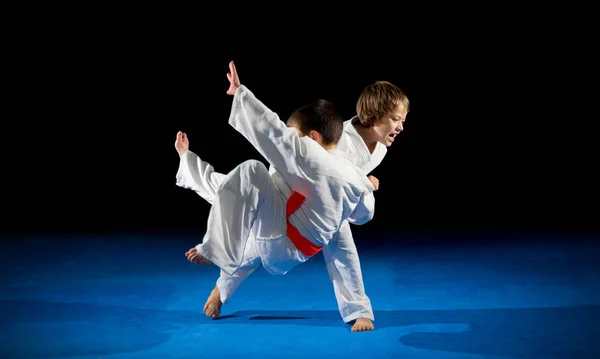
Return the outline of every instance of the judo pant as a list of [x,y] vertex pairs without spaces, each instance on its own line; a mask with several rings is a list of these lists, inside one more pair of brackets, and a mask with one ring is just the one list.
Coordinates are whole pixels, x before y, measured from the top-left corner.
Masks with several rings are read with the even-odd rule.
[[[226,260],[219,260],[221,270],[216,285],[219,290],[222,303],[227,303],[239,287],[261,264],[260,243],[264,243],[270,239],[264,234],[271,231],[271,240],[282,240],[278,236],[284,234],[284,200],[272,195],[277,192],[264,165],[257,161],[247,161],[226,175],[214,171],[213,167],[188,150],[182,158],[177,177],[178,185],[193,190],[213,206],[209,215],[208,231],[201,244],[196,247],[202,255],[209,259],[225,254]],[[333,284],[338,307],[343,320],[349,322],[358,318],[374,319],[371,303],[365,292],[359,259],[349,223],[345,221],[331,242],[322,250],[330,279]],[[263,212],[259,227],[248,227],[257,216],[256,208],[260,205]],[[232,206],[244,206],[243,215],[235,215],[235,220],[225,220],[233,217],[231,212]],[[219,235],[225,239],[220,243]],[[278,230],[268,227],[269,223]],[[242,189],[243,182],[246,188]]]
[[201,244],[195,246],[199,253],[212,262],[228,275],[233,276],[239,270],[255,267],[258,258],[263,267],[273,274],[284,274],[294,267],[310,258],[299,252],[287,236],[286,200],[276,189],[268,171],[264,164],[255,160],[250,160],[241,164],[228,174],[216,192],[209,214],[206,233]]

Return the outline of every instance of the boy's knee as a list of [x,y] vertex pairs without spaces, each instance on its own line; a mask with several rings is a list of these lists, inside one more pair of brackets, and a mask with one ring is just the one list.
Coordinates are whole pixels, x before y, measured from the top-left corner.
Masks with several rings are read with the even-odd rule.
[[269,173],[267,167],[261,162],[257,160],[246,160],[239,166],[241,171],[246,172],[253,173],[259,175],[265,175],[269,176]]

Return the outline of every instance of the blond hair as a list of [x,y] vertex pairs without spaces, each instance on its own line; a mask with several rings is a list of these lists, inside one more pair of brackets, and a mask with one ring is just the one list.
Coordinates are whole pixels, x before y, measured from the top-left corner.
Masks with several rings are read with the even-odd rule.
[[376,120],[380,119],[391,113],[400,105],[408,112],[409,110],[409,102],[408,98],[402,90],[390,82],[384,81],[378,81],[365,87],[360,95],[356,105],[356,112],[361,124],[367,127],[373,126]]

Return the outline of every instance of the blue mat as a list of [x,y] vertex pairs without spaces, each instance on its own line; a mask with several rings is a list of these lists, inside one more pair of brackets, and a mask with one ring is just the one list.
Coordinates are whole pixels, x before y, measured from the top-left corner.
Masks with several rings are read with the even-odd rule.
[[215,321],[202,314],[203,305],[218,276],[218,269],[213,266],[196,267],[185,259],[184,252],[198,242],[198,237],[169,233],[157,235],[131,234],[80,235],[15,238],[2,240],[2,281],[0,296],[0,357],[8,359],[29,358],[114,359],[147,358],[353,358],[554,358],[596,358],[600,348],[600,247],[591,240],[575,240],[571,237],[547,239],[498,240],[485,237],[458,242],[455,237],[409,242],[391,235],[357,238],[366,288],[375,309],[375,331],[355,333],[341,320],[322,256],[318,255],[285,276],[272,276],[262,269],[257,270],[222,309],[222,316]]

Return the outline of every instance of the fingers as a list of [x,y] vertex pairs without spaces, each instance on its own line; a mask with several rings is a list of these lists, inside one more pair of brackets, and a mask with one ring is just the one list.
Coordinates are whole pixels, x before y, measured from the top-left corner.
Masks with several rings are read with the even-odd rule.
[[230,61],[229,66],[230,71],[227,75],[228,80],[233,83],[234,82],[237,80],[237,74],[235,65],[233,61]]
[[375,190],[378,190],[379,188],[379,181],[376,177],[369,175],[368,178],[372,185],[374,186]]
[[177,141],[182,141],[187,138],[187,136],[185,132],[179,131],[177,133]]
[[178,131],[176,137],[176,142],[184,142],[184,143],[189,141],[186,133],[182,131]]
[[233,81],[235,72],[235,66],[233,61],[230,61],[229,66],[230,71],[231,72],[227,73],[227,77],[230,82]]

